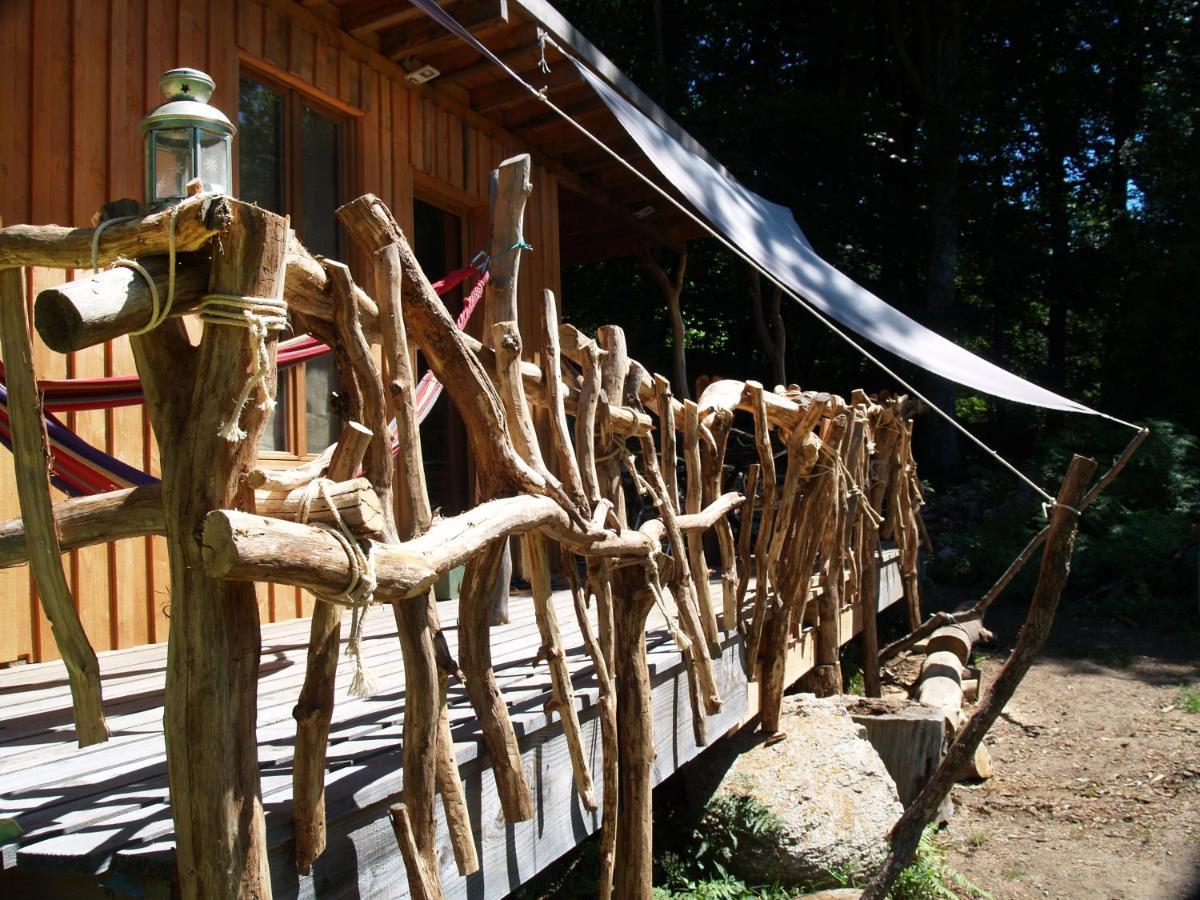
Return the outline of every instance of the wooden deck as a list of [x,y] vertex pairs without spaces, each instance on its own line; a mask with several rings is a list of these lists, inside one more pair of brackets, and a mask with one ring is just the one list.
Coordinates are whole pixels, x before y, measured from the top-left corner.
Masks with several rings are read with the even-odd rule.
[[[15,819],[25,834],[0,848],[0,895],[39,896],[170,896],[174,874],[172,825],[168,803],[162,717],[165,644],[100,654],[106,715],[113,735],[107,743],[80,750],[76,747],[65,670],[58,662],[0,670],[0,817]],[[259,688],[259,755],[275,897],[407,897],[406,877],[385,811],[401,790],[401,743],[404,690],[402,662],[391,611],[380,607],[368,617],[364,648],[380,692],[365,701],[345,696],[354,665],[344,657],[338,668],[338,700],[330,738],[327,783],[328,847],[308,877],[296,874],[291,828],[292,709],[303,677],[308,630],[307,619],[265,626]],[[599,814],[586,812],[573,788],[569,758],[558,720],[542,711],[550,689],[545,666],[530,667],[539,642],[530,598],[513,596],[511,624],[493,629],[495,671],[513,718],[535,802],[534,819],[514,825],[504,823],[478,728],[461,687],[452,688],[452,721],[458,757],[479,851],[481,871],[467,879],[459,877],[445,839],[440,860],[447,897],[501,898],[599,828]],[[701,751],[693,743],[685,671],[658,612],[651,616],[648,641],[655,717],[656,784]],[[581,642],[569,594],[558,592],[555,600],[581,709],[581,722],[599,795],[601,763],[592,669]],[[725,708],[707,724],[712,740],[749,718],[757,707],[744,675],[742,638],[731,633],[715,666]],[[901,596],[894,551],[885,551],[879,596],[882,610]],[[789,680],[812,666],[812,642],[808,634],[794,644],[789,661]],[[453,603],[439,606],[452,650],[457,635]],[[859,631],[858,615],[846,608],[842,632],[846,641]]]

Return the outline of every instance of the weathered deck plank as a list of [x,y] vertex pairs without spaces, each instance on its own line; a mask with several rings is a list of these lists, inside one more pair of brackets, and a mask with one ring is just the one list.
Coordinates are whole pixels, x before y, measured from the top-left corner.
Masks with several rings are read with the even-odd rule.
[[[16,818],[26,833],[19,841],[0,848],[0,886],[6,870],[52,875],[109,874],[135,881],[168,882],[173,876],[172,824],[167,804],[161,699],[167,647],[161,644],[99,655],[112,738],[108,743],[77,750],[63,665],[50,663],[0,671],[0,816]],[[365,656],[382,689],[366,700],[344,696],[354,669],[351,659],[338,661],[338,703],[331,729],[327,780],[328,848],[307,878],[295,874],[291,827],[292,709],[304,670],[307,621],[264,626],[257,729],[263,793],[276,896],[406,897],[407,883],[385,810],[402,788],[401,749],[404,685],[393,617],[377,610],[367,621]],[[492,630],[496,675],[510,708],[535,798],[535,818],[512,827],[504,823],[478,728],[460,685],[451,687],[451,722],[482,866],[478,875],[461,879],[444,839],[439,860],[448,897],[501,897],[599,828],[599,816],[585,810],[573,788],[570,763],[558,718],[544,713],[551,686],[545,667],[530,667],[539,642],[530,599],[514,596],[511,624]],[[648,637],[657,751],[653,777],[659,782],[701,751],[693,742],[685,676],[679,655],[655,610]],[[595,685],[568,594],[554,596],[578,702],[584,741],[597,783],[602,774]],[[727,636],[722,657],[714,663],[726,706],[708,725],[713,738],[744,721],[753,711],[744,676],[741,638]],[[890,564],[881,567],[880,608],[898,599],[898,581]],[[447,639],[453,652],[457,636],[452,603],[441,605]],[[789,673],[793,677],[806,667],[804,641],[797,643]]]

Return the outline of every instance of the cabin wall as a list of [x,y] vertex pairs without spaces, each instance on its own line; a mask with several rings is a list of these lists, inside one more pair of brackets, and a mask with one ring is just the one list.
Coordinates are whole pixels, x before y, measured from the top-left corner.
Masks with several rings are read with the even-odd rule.
[[[484,122],[431,91],[407,87],[400,68],[289,0],[4,0],[0,5],[0,212],[3,223],[86,225],[106,200],[124,197],[144,199],[140,118],[162,98],[156,80],[168,68],[190,66],[208,71],[218,83],[213,102],[235,119],[239,65],[253,66],[351,115],[353,131],[349,197],[372,191],[387,201],[405,228],[411,228],[413,195],[462,215],[469,254],[486,246],[488,171],[523,148],[495,139]],[[144,537],[65,554],[64,565],[87,633],[97,651],[165,640],[169,623],[169,578],[163,540]],[[535,300],[543,288],[558,289],[557,186],[554,177],[535,167],[525,234],[536,250],[522,258],[520,286],[521,324],[529,335],[537,325]],[[27,566],[0,570],[0,662],[58,658],[48,623],[38,604]],[[157,474],[157,454],[147,417],[140,406],[67,415],[67,425],[88,441],[127,462]],[[39,378],[99,377],[136,371],[127,338],[65,356],[48,350],[35,335],[35,369]],[[258,593],[264,622],[308,614],[312,601],[296,589],[262,585]],[[19,516],[11,455],[0,450],[0,520]],[[36,270],[29,273],[29,303],[38,291],[74,276],[70,271]],[[348,260],[362,278],[361,259]]]

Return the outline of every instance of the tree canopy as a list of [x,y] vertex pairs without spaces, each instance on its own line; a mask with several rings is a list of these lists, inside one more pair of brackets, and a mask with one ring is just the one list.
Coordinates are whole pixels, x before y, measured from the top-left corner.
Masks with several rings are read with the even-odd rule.
[[[1162,0],[964,3],[959,0],[888,0],[884,3],[792,4],[758,0],[562,0],[557,5],[590,39],[749,187],[791,208],[817,250],[865,286],[924,323],[1018,373],[1124,418],[1170,417],[1195,432],[1200,422],[1193,384],[1200,324],[1196,309],[1200,196],[1198,115],[1200,65],[1193,2]],[[754,333],[745,267],[712,242],[694,242],[683,296],[691,372],[771,379],[771,367]],[[635,259],[590,265],[567,274],[566,309],[584,325],[626,305],[629,320],[658,315],[663,327],[638,330],[639,352],[656,361],[668,359],[669,329],[656,288]],[[788,380],[837,391],[890,386],[884,376],[843,348],[797,306],[786,299]],[[923,380],[938,399],[1010,452],[1018,452],[1045,427],[1072,427],[1065,419]]]

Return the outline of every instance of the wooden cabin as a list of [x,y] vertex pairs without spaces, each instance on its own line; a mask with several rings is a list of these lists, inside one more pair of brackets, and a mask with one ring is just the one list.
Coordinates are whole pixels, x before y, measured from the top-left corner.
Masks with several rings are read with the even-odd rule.
[[[488,174],[501,160],[525,151],[533,155],[533,192],[524,227],[534,250],[521,260],[521,327],[532,323],[533,301],[545,287],[557,291],[562,265],[637,251],[644,246],[679,245],[696,227],[663,204],[494,65],[404,0],[115,0],[109,4],[58,0],[8,0],[0,5],[0,118],[0,219],[5,223],[88,225],[103,202],[119,198],[143,199],[143,150],[138,121],[162,100],[157,79],[168,69],[184,65],[207,71],[217,83],[212,102],[240,127],[235,143],[235,194],[291,217],[292,225],[310,249],[361,266],[332,214],[338,205],[369,191],[384,199],[413,238],[424,267],[431,278],[464,265],[488,242]],[[571,65],[560,60],[548,75],[539,72],[539,27],[600,71],[654,119],[687,136],[543,0],[447,1],[443,5],[507,62],[600,135],[613,139],[621,129]],[[98,651],[165,641],[170,610],[162,539],[142,538],[71,552],[67,573],[87,634]],[[333,370],[327,358],[294,367],[281,387],[279,408],[263,446],[263,457],[286,466],[327,446],[337,429],[329,408]],[[0,665],[54,659],[57,652],[25,567],[0,569]],[[422,428],[433,505],[458,512],[470,503],[470,470],[458,416],[443,398]],[[68,414],[64,422],[85,441],[138,468],[156,474],[156,451],[142,406]],[[91,378],[135,372],[127,338],[64,356],[36,343],[35,365],[38,378]],[[312,600],[297,589],[261,586],[262,620],[281,621],[308,614]],[[10,456],[0,451],[0,520],[19,515]],[[39,269],[31,275],[30,297],[73,273]],[[438,74],[419,85],[408,74],[429,65]],[[631,153],[632,143],[621,137],[616,146]],[[453,310],[462,292],[446,297]]]

